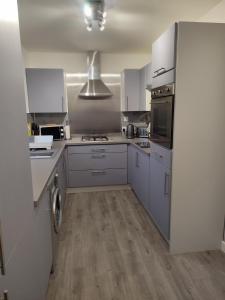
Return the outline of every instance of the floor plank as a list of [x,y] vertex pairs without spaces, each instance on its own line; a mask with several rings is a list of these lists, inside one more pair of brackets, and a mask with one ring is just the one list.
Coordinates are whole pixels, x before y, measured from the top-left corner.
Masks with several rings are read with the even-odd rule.
[[55,273],[50,279],[47,300],[161,300],[225,300],[225,256],[222,252],[216,251],[178,255],[170,255],[166,243],[160,235],[145,211],[131,190],[117,190],[115,191],[97,191],[72,194],[68,194],[64,214],[64,218],[60,236],[57,263]]

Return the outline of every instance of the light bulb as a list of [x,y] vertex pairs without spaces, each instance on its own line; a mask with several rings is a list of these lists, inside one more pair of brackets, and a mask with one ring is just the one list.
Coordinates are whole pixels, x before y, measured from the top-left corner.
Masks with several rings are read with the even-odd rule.
[[88,25],[87,28],[87,29],[89,32],[92,31],[92,25]]
[[92,17],[92,9],[90,5],[86,3],[84,7],[84,12],[85,16],[89,18]]
[[104,18],[101,22],[102,26],[103,25],[107,22],[106,21]]
[[99,31],[104,31],[105,27],[104,25],[100,25],[99,29],[101,30]]
[[106,18],[107,14],[107,12],[105,10],[103,13],[103,18]]

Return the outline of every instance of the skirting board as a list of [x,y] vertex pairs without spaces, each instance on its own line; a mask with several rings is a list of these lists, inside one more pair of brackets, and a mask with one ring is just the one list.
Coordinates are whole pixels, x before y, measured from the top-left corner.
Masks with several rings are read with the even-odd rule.
[[221,244],[221,248],[222,252],[224,252],[225,254],[225,241],[222,241]]
[[117,185],[113,186],[99,186],[91,187],[73,188],[67,188],[67,194],[81,193],[88,192],[92,192],[107,191],[124,190],[131,190],[131,189],[130,185]]

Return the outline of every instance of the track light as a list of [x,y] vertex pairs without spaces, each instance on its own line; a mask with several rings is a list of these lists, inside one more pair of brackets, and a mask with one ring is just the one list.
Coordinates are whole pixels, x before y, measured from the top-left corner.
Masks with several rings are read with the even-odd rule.
[[98,27],[100,31],[103,31],[105,28],[106,18],[107,14],[105,10],[105,4],[104,0],[86,0],[83,11],[84,11],[84,21],[87,26],[88,27],[86,27],[88,31],[91,31],[97,27]]

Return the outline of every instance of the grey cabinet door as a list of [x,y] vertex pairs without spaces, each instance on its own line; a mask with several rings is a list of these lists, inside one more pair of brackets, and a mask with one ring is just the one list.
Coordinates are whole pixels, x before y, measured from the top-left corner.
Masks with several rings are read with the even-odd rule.
[[175,63],[176,59],[175,55],[176,53],[175,48],[176,50],[176,24],[171,25],[169,29],[160,36],[152,45],[152,76],[153,78],[161,73],[166,72],[170,70],[175,68]]
[[145,88],[151,88],[152,82],[152,75],[151,73],[152,67],[151,63],[150,63],[146,65],[145,68]]
[[170,170],[168,169],[162,164],[153,156],[151,156],[150,161],[150,200],[148,204],[148,208],[149,212],[156,224],[159,229],[166,239],[169,240],[170,226]]
[[124,111],[139,111],[140,109],[139,101],[140,95],[140,71],[136,69],[127,69],[125,70],[124,70],[121,76],[121,110]]
[[142,202],[143,206],[147,209],[147,204],[149,197],[149,156],[136,148],[135,146],[129,145],[128,148],[128,181],[130,184],[139,200]]
[[149,156],[141,151],[136,149],[135,154],[135,178],[133,187],[137,196],[142,203],[145,208],[148,208],[146,207],[148,196],[148,185],[149,179],[148,181],[149,171]]
[[141,111],[145,111],[147,110],[146,103],[146,69],[144,66],[140,71],[140,89],[139,106],[139,110]]
[[131,145],[129,145],[128,148],[128,183],[133,187],[134,180],[135,176],[135,148]]
[[29,113],[57,113],[66,112],[65,98],[64,81],[64,71],[61,69],[26,69],[26,77],[28,97],[29,107]]

